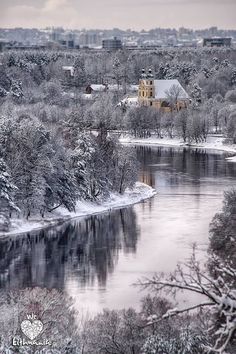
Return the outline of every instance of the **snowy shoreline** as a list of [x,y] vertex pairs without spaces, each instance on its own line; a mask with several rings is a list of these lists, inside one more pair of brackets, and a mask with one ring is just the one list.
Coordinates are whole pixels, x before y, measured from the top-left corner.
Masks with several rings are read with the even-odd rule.
[[159,138],[155,137],[145,138],[135,138],[128,136],[124,136],[119,139],[122,144],[131,144],[150,145],[176,147],[202,148],[207,149],[222,151],[234,154],[234,155],[225,159],[232,162],[236,162],[236,145],[224,145],[223,142],[224,139],[222,135],[209,135],[206,142],[198,144],[192,144],[184,143],[182,139]]
[[[35,231],[62,224],[63,223],[72,219],[103,213],[110,210],[124,207],[135,204],[152,197],[156,194],[156,190],[145,184],[140,182],[136,182],[135,187],[131,190],[127,189],[123,195],[113,193],[107,200],[99,203],[95,203],[86,201],[78,201],[76,205],[76,212],[70,212],[63,208],[59,208],[54,212],[43,219],[42,217],[28,220],[20,218],[16,218],[12,219],[12,225],[9,232],[0,232],[0,238],[22,234],[28,232]],[[216,150],[230,153],[234,155],[226,158],[226,160],[230,162],[236,162],[236,145],[223,145],[224,138],[220,135],[210,135],[205,143],[188,145],[190,144],[185,143],[180,139],[156,138],[158,137],[144,138],[135,138],[128,136],[124,136],[119,139],[122,144],[152,145],[159,146],[179,147],[200,148],[212,150]]]
[[12,218],[12,225],[9,232],[0,232],[0,238],[17,235],[48,228],[54,226],[59,225],[67,221],[77,218],[84,217],[92,215],[104,213],[111,210],[120,208],[124,208],[128,206],[136,204],[152,197],[157,193],[155,189],[145,184],[140,182],[136,182],[134,188],[126,190],[122,196],[117,193],[112,193],[108,199],[100,203],[96,203],[85,201],[77,201],[76,208],[75,212],[70,212],[63,208],[58,208],[50,217],[40,218],[34,217],[36,218],[28,220],[20,218]]

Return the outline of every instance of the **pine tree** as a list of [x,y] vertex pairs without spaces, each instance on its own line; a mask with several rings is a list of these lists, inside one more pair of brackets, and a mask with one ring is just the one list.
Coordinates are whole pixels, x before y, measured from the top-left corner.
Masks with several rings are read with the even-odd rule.
[[77,87],[82,87],[86,84],[87,80],[87,76],[85,67],[85,63],[84,58],[77,56],[74,63],[74,85]]
[[9,173],[7,171],[7,167],[3,159],[1,157],[0,160],[0,230],[3,231],[8,231],[9,225],[10,224],[9,220],[9,216],[12,210],[19,210],[15,204],[14,201],[13,197],[13,193],[16,188],[11,182]]

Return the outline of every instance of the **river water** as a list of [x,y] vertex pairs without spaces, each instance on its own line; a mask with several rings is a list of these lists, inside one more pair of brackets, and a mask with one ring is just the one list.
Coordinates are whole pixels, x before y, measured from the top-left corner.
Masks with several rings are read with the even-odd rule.
[[[209,225],[214,214],[222,208],[223,192],[236,185],[236,164],[226,161],[224,153],[201,149],[148,146],[135,146],[140,164],[140,180],[157,189],[157,195],[151,199],[132,206],[97,215],[79,219],[48,229],[0,240],[0,289],[19,289],[36,286],[59,289],[68,292],[75,300],[76,307],[94,313],[105,307],[112,308],[120,308],[132,306],[137,308],[144,293],[132,285],[143,277],[151,277],[156,271],[171,272],[179,261],[186,261],[191,254],[192,243],[198,242],[200,249],[207,250]],[[188,301],[183,296],[180,301]]]

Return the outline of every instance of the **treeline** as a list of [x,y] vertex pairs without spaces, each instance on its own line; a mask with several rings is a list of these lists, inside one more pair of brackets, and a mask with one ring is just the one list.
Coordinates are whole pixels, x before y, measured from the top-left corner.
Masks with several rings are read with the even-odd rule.
[[[37,213],[44,215],[60,205],[73,211],[77,198],[93,199],[108,195],[108,190],[121,192],[135,181],[134,157],[118,144],[115,138],[107,133],[112,130],[125,131],[139,137],[148,137],[154,132],[160,137],[167,136],[171,138],[178,136],[187,142],[200,142],[206,140],[209,131],[223,132],[229,143],[236,142],[236,96],[235,92],[236,76],[235,58],[236,52],[232,49],[217,50],[213,49],[184,49],[182,50],[159,50],[151,52],[121,51],[114,53],[98,52],[96,56],[90,52],[81,52],[77,54],[51,51],[39,52],[34,51],[6,52],[2,54],[0,64],[0,112],[1,210],[3,229],[7,229],[12,212],[22,213],[27,217]],[[142,107],[131,108],[118,104],[131,83],[138,83],[142,67],[147,68],[151,67],[155,76],[160,79],[178,78],[192,98],[192,103],[187,110],[165,114],[154,110]],[[83,95],[88,84],[101,82],[117,83],[117,91],[93,94],[90,100]],[[62,65],[72,65],[74,69],[74,77],[66,76],[62,69]],[[95,135],[90,133],[96,129]]]
[[167,58],[166,66],[163,70],[162,63],[158,65],[155,71],[158,78],[165,79],[170,79],[177,78],[182,84],[188,93],[190,97],[191,102],[187,110],[183,110],[179,112],[174,111],[166,113],[144,107],[139,107],[129,108],[125,104],[123,107],[125,114],[121,129],[127,130],[132,133],[135,137],[149,137],[153,133],[159,137],[180,138],[185,142],[205,142],[209,133],[220,133],[224,134],[226,143],[232,144],[236,144],[236,68],[234,56],[234,51],[228,51],[229,55],[227,59],[224,56],[225,51],[212,52],[210,51],[198,51],[193,59],[193,51],[189,49],[188,54],[192,61],[190,65],[194,65],[194,69],[191,70],[182,68],[181,72],[178,68],[186,66],[186,63],[181,61],[181,56],[182,52],[178,54],[170,51],[169,56],[173,59]]
[[[73,112],[85,127],[90,129],[96,128],[97,122],[91,119],[90,110],[94,100],[86,100],[83,96],[86,86],[92,83],[112,83],[117,85],[117,91],[110,93],[111,98],[109,107],[110,111],[110,117],[107,129],[124,129],[129,130],[136,136],[148,136],[152,130],[159,135],[165,135],[171,138],[175,136],[180,137],[184,140],[199,142],[205,140],[209,132],[224,133],[228,143],[235,143],[235,137],[236,95],[235,91],[236,83],[236,51],[232,49],[225,49],[199,48],[197,49],[162,49],[149,52],[143,51],[120,51],[113,53],[99,52],[95,54],[88,51],[75,53],[69,52],[38,52],[28,51],[4,53],[1,59],[0,72],[0,104],[11,100],[17,105],[35,105],[41,120],[54,122],[63,120],[65,116]],[[126,114],[129,108],[125,106],[116,107],[120,100],[125,94],[129,94],[129,85],[138,83],[142,68],[151,68],[156,79],[178,79],[188,93],[192,101],[187,114],[158,114],[148,110],[134,109]],[[61,68],[65,65],[70,65],[74,67],[73,77],[67,76]],[[93,98],[100,101],[102,95],[94,93]]]
[[52,211],[61,205],[70,211],[74,211],[77,199],[90,200],[100,200],[109,196],[111,190],[122,194],[126,187],[131,187],[136,179],[135,157],[133,151],[121,146],[115,138],[107,135],[107,130],[101,128],[96,135],[80,130],[73,120],[70,115],[65,120],[53,125],[43,123],[40,117],[32,108],[16,106],[12,103],[8,105],[2,105],[2,114],[0,120],[0,203],[1,229],[7,232],[12,214],[17,213],[27,218],[39,214],[43,217],[47,213]]
[[181,138],[184,142],[193,143],[200,143],[206,141],[209,133],[215,134],[220,133],[224,135],[225,139],[225,143],[232,144],[236,144],[236,89],[227,92],[224,98],[218,94],[213,98],[207,100],[200,104],[195,105],[194,103],[190,104],[188,108],[180,111],[179,112],[175,111],[167,113],[161,112],[148,107],[138,107],[127,109],[120,129],[127,131],[136,137],[143,138],[151,137],[152,134],[160,138],[166,137],[171,138]]
[[[73,86],[82,87],[87,84],[96,83],[104,83],[113,81],[123,87],[128,83],[134,84],[138,82],[142,68],[151,68],[157,79],[178,79],[185,87],[192,84],[196,78],[201,81],[201,86],[208,97],[214,93],[216,89],[224,96],[227,90],[228,82],[235,83],[236,77],[235,67],[236,55],[236,51],[230,48],[224,49],[202,48],[171,49],[169,48],[150,51],[135,51],[124,50],[111,53],[100,51],[96,52],[92,51],[71,52],[39,51],[15,51],[5,52],[2,56],[1,61],[9,80],[8,84],[2,80],[0,85],[9,93],[10,81],[18,80],[25,81],[25,77],[31,77],[30,86],[38,85],[45,80],[49,81],[56,78],[69,86]],[[73,65],[75,69],[73,80],[69,80],[65,82],[65,78],[62,68],[63,65]],[[17,70],[18,75],[14,76]]]

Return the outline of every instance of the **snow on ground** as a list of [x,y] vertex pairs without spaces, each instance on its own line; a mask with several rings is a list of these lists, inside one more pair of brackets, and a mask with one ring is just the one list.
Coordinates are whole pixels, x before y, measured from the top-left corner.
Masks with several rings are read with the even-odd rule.
[[226,160],[230,161],[231,162],[236,162],[236,155],[231,157],[226,158]]
[[[224,145],[223,143],[224,139],[222,135],[218,135],[214,134],[216,135],[209,135],[206,142],[201,143],[197,144],[194,143],[190,144],[184,143],[182,139],[178,139],[176,138],[172,139],[164,137],[165,138],[160,138],[153,136],[149,138],[135,138],[127,135],[120,138],[120,142],[123,143],[141,144],[143,145],[148,144],[152,145],[181,146],[187,146],[195,148],[200,148],[220,150],[227,152],[234,153],[236,154],[236,145]],[[234,155],[233,157],[227,158],[228,160],[236,162],[236,159]]]
[[70,212],[63,208],[59,208],[49,215],[47,215],[43,220],[41,217],[37,217],[31,218],[27,220],[21,218],[17,219],[18,218],[12,219],[12,225],[10,231],[6,233],[0,233],[0,236],[15,235],[35,230],[40,229],[62,223],[67,220],[74,218],[96,214],[105,212],[109,210],[120,208],[134,204],[146,199],[153,197],[156,193],[155,189],[145,184],[137,181],[133,189],[126,189],[123,195],[116,193],[112,193],[109,198],[102,202],[98,203],[91,202],[85,201],[77,201],[76,208],[75,212]]
[[131,143],[131,144],[150,145],[158,145],[177,146],[184,146],[183,140],[182,142],[181,139],[175,139],[161,138],[153,137],[155,136],[148,138],[136,138],[129,136],[124,136],[119,139],[122,144]]
[[118,104],[118,106],[124,105],[130,107],[132,107],[133,105],[133,107],[138,105],[138,97],[133,97],[127,96],[121,100]]

